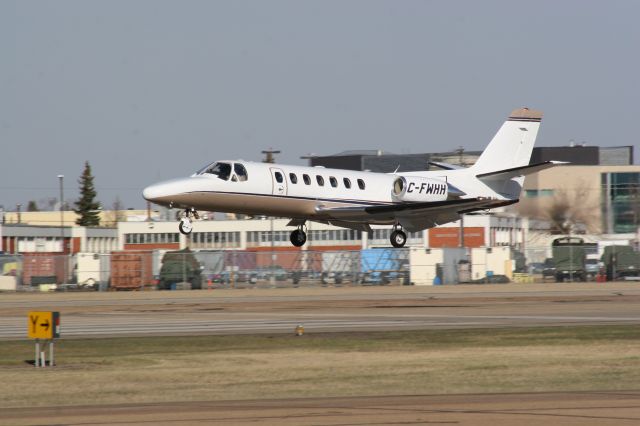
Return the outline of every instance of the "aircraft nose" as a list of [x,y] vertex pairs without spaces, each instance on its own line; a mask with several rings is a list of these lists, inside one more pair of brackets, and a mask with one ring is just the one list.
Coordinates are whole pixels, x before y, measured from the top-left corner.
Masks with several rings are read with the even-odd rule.
[[161,184],[156,184],[148,186],[143,190],[143,198],[147,200],[152,202],[157,199],[163,196],[166,191],[163,190],[163,185]]
[[172,201],[167,198],[169,197],[173,197],[180,194],[184,189],[185,181],[182,179],[175,179],[173,180],[165,181],[153,184],[145,188],[142,195],[146,200],[157,203]]
[[153,184],[144,188],[142,195],[147,200],[154,203],[164,205],[170,204],[174,202],[179,202],[178,198],[188,191],[193,188],[192,180],[188,178],[181,178],[177,179],[174,179]]

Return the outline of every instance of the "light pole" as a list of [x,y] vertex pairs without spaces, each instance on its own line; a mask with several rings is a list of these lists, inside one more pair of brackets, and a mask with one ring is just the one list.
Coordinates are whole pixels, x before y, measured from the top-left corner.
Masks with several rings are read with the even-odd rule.
[[269,278],[270,282],[270,286],[275,287],[274,262],[274,255],[275,257],[274,248],[274,217],[270,215],[270,223],[271,245],[271,249],[270,276]]
[[60,174],[57,176],[59,180],[60,200],[60,204],[59,208],[60,212],[60,229],[61,247],[63,259],[63,280],[62,278],[63,283],[66,282],[66,260],[64,257],[65,244],[64,243],[64,214],[63,207],[64,203],[63,194],[63,183],[64,175]]

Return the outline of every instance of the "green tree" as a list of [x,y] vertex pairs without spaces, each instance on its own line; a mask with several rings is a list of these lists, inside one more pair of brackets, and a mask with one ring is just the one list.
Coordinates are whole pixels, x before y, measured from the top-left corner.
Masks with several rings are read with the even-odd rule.
[[28,202],[27,209],[28,212],[35,212],[39,211],[38,205],[37,205],[36,201],[35,201],[32,200]]
[[74,203],[76,207],[74,210],[80,217],[76,220],[76,224],[83,226],[99,226],[100,222],[100,218],[99,214],[100,204],[96,199],[96,193],[93,182],[94,178],[91,172],[91,168],[88,161],[86,161],[84,170],[78,181],[80,188],[80,199]]

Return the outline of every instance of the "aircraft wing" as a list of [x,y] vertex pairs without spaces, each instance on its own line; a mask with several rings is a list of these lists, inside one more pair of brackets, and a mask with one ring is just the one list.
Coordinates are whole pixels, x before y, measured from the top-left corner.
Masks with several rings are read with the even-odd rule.
[[478,210],[495,206],[497,200],[482,198],[464,199],[449,200],[438,202],[410,203],[355,207],[346,207],[326,208],[322,206],[317,207],[316,210],[328,217],[328,222],[360,222],[391,221],[398,220],[410,233],[435,226],[439,224],[457,220],[460,213]]

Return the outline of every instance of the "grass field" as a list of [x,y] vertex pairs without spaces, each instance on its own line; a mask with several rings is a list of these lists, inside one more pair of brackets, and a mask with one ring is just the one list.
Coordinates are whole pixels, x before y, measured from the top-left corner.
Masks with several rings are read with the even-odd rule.
[[640,328],[636,326],[583,326],[522,329],[481,329],[351,333],[310,334],[300,337],[289,335],[271,335],[167,337],[60,340],[57,345],[57,368],[36,369],[24,361],[33,359],[33,341],[0,341],[0,407],[98,404],[333,396],[557,391],[638,389],[640,381]]

